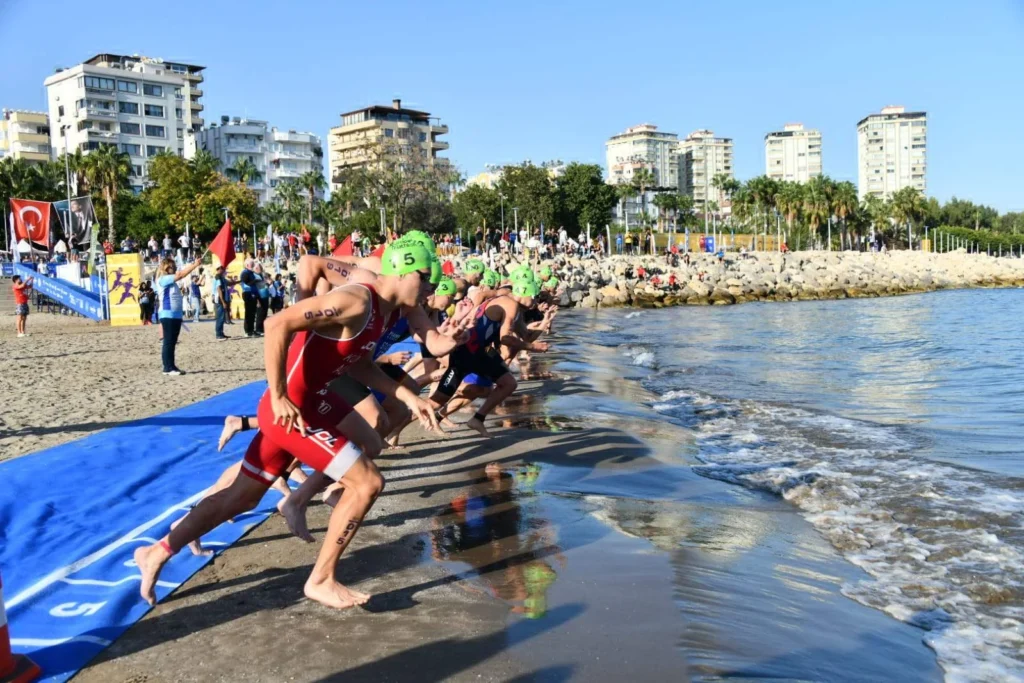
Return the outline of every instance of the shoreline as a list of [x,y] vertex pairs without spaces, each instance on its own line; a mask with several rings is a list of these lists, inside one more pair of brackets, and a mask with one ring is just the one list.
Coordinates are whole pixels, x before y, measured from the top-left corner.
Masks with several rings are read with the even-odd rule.
[[[664,256],[613,256],[598,260],[571,257],[545,261],[562,283],[560,305],[569,308],[604,308],[619,307],[658,308],[682,305],[729,305],[756,301],[773,302],[873,298],[955,289],[990,288],[1015,288],[1024,286],[1024,259],[953,252],[942,254],[900,251],[883,253],[859,252],[809,252],[728,254],[722,262],[712,254],[692,254],[690,264],[669,265]],[[669,277],[675,275],[676,287],[668,286]],[[638,277],[637,268],[645,269],[645,278]],[[655,274],[661,283],[651,283]]]

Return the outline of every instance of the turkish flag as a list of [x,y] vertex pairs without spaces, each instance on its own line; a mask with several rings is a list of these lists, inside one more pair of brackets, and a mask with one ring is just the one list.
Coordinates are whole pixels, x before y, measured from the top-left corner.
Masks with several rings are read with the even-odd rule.
[[343,241],[332,251],[332,256],[350,256],[353,254],[352,239],[351,235],[345,237]]
[[386,248],[386,244],[383,244],[371,252],[371,256],[382,257],[383,254]]
[[442,271],[445,275],[450,276],[454,275],[455,269],[454,265],[451,261],[447,260],[442,264]]
[[232,234],[232,227],[229,219],[228,219],[210,245],[210,250],[219,260],[221,265],[226,269],[230,262],[234,260],[235,256]]
[[15,235],[18,240],[24,239],[43,245],[49,245],[50,213],[50,203],[46,202],[28,200],[12,199],[10,200],[14,221]]

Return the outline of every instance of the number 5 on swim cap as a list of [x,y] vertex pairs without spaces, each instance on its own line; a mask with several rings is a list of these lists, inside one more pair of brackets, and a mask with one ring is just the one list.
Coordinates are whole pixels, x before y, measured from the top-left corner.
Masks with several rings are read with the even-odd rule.
[[385,276],[396,275],[404,275],[412,272],[431,269],[432,256],[424,246],[415,242],[404,240],[400,240],[389,245],[382,256],[381,274]]

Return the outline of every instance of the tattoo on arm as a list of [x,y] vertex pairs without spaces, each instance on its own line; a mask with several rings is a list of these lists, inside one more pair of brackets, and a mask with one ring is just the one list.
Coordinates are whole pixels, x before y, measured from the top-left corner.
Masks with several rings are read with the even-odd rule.
[[314,311],[308,311],[304,313],[305,320],[309,320],[325,317],[333,317],[339,315],[338,309],[332,308],[327,308]]

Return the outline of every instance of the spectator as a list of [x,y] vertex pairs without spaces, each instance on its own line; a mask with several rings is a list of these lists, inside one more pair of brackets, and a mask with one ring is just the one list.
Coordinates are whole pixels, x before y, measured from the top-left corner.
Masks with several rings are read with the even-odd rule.
[[156,257],[159,249],[159,245],[155,237],[155,235],[151,235],[147,245],[148,249],[147,253],[145,254],[145,258],[148,260]]
[[332,254],[338,245],[337,237],[333,234],[331,234],[327,241],[328,249]]
[[182,325],[183,313],[183,304],[178,282],[187,277],[202,263],[199,259],[179,271],[173,257],[163,259],[158,269],[159,276],[157,282],[160,305],[159,315],[162,331],[162,351],[163,373],[168,376],[179,376],[184,374],[175,364],[175,348]]
[[201,294],[198,275],[191,275],[189,289],[190,300],[194,323],[199,323],[202,309]]
[[219,342],[230,338],[224,332],[224,325],[226,321],[229,308],[228,284],[226,275],[223,266],[218,265],[215,270],[215,275],[213,283],[213,294],[215,313],[215,337]]
[[165,258],[171,256],[173,247],[172,241],[169,234],[165,233],[162,244],[163,250],[160,257]]
[[629,255],[633,255],[633,237],[631,233],[627,231],[624,238],[626,253]]
[[[239,280],[241,284],[244,309],[244,331],[246,337],[251,338],[255,336],[255,323],[259,301],[256,285],[256,279],[253,270],[255,263],[254,259],[248,257],[245,261]],[[295,236],[291,234],[290,238]]]
[[254,266],[253,273],[257,299],[257,308],[254,331],[256,335],[262,337],[264,334],[264,323],[268,313],[270,301],[270,282],[265,276],[263,268],[261,263],[257,262]]
[[143,325],[151,325],[154,309],[154,293],[152,287],[151,281],[147,280],[140,285],[138,293],[138,300],[140,308],[140,318]]
[[277,273],[271,285],[271,294],[270,305],[273,313],[278,313],[284,308],[285,286],[280,273]]
[[16,329],[18,338],[27,336],[26,327],[27,317],[29,314],[29,296],[33,287],[33,278],[31,277],[24,281],[20,275],[14,275],[12,278],[12,287],[15,303]]

